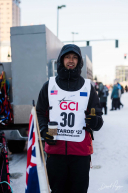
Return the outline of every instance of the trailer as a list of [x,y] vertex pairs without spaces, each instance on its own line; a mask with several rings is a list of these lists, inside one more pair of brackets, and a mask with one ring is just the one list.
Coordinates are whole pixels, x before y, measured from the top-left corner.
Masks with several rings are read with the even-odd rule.
[[[20,152],[24,149],[27,138],[27,134],[29,122],[29,118],[32,107],[32,102],[34,99],[36,104],[38,97],[39,92],[45,82],[52,76],[57,76],[57,59],[61,49],[63,47],[63,43],[44,25],[35,25],[33,26],[29,26],[11,27],[11,52],[12,62],[3,63],[3,68],[5,72],[6,78],[10,85],[9,99],[13,110],[13,121],[11,124],[5,125],[0,124],[0,130],[4,131],[8,144],[9,150],[14,153]],[[81,48],[82,55],[84,63],[84,66],[82,70],[82,76],[85,78],[92,78],[92,50],[90,46]]]
[[32,107],[32,100],[35,100],[35,104],[37,101],[39,92],[45,82],[52,76],[56,74],[56,60],[63,45],[63,43],[44,25],[34,25],[36,26],[11,27],[11,46],[12,62],[8,63],[3,63],[3,67],[5,72],[6,78],[9,82],[10,86],[10,101],[13,111],[14,118],[12,124],[4,125],[0,124],[0,130],[3,130],[8,141],[8,147],[10,151],[14,153],[23,151],[27,137],[28,126],[29,122],[29,118]]

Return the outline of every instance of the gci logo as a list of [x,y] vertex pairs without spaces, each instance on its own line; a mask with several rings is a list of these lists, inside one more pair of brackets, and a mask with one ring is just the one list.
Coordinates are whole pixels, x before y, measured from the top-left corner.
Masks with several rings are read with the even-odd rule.
[[67,110],[68,109],[72,111],[78,111],[78,102],[68,102],[64,101],[60,103],[60,109],[63,110]]

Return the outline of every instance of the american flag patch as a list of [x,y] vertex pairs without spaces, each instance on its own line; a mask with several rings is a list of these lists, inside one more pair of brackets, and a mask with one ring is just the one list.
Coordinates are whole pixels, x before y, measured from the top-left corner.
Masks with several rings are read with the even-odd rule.
[[58,94],[58,90],[51,90],[51,93],[49,94],[53,95],[57,95]]

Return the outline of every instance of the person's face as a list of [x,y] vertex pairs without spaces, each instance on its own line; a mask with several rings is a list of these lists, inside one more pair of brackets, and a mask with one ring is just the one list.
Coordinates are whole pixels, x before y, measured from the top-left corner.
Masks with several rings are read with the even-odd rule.
[[67,53],[64,57],[64,64],[65,68],[69,70],[69,69],[73,69],[77,66],[78,62],[78,56],[74,53],[68,53],[70,54]]

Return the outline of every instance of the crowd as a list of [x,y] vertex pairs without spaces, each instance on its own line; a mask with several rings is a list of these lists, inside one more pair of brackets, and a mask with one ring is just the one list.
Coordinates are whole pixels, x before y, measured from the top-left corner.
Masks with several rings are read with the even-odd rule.
[[[119,83],[115,83],[112,89],[111,95],[112,105],[111,109],[110,109],[111,111],[119,109],[124,106],[121,102],[121,96],[124,92],[124,90],[123,86]],[[109,90],[108,87],[101,82],[100,83],[96,83],[95,86],[95,88],[98,94],[100,101],[101,106],[102,108],[102,112],[104,108],[104,113],[106,116],[107,112],[107,98],[109,94]],[[126,84],[125,89],[125,91],[128,92],[128,88]]]

